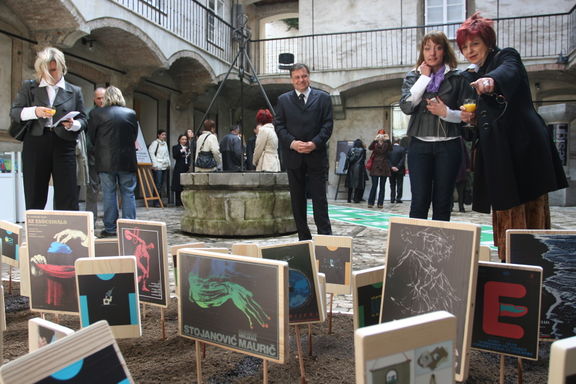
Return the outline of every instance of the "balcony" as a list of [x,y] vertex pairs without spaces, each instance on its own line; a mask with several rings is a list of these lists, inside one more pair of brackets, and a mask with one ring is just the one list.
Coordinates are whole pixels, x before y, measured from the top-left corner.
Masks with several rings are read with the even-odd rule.
[[[303,62],[308,64],[312,70],[321,72],[334,71],[363,70],[381,68],[395,68],[415,65],[418,54],[418,44],[425,33],[432,30],[443,30],[449,36],[453,37],[460,23],[455,23],[362,31],[309,35],[295,37],[258,40],[251,40],[251,51],[260,58],[257,69],[260,75],[271,75],[283,72],[278,67],[278,57],[280,53],[292,53],[295,57],[295,62]],[[502,18],[495,20],[495,26],[499,47],[515,47],[525,60],[548,63],[553,62],[566,63],[576,49],[576,6],[566,13],[552,14],[524,17]],[[460,62],[465,62],[457,47],[455,40],[451,40]]]

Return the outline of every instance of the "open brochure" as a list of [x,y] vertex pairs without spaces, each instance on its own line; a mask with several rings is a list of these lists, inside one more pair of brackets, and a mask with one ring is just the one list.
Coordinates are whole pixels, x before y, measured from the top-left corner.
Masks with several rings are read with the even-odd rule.
[[72,119],[81,113],[77,111],[72,111],[61,117],[55,124],[54,122],[53,127],[55,127],[59,125],[62,121],[65,121],[69,119]]

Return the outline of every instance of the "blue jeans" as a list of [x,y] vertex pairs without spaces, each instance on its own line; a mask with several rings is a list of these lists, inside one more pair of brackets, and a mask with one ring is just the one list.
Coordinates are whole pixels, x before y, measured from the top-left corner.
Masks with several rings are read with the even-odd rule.
[[379,184],[378,203],[379,206],[383,205],[385,193],[386,176],[371,176],[372,182],[372,186],[370,192],[368,201],[368,205],[374,205],[377,190]]
[[162,170],[158,170],[152,169],[152,172],[155,185],[160,197],[162,196],[162,189],[164,182],[167,178],[168,169]]
[[122,202],[122,218],[129,219],[136,219],[136,208],[134,191],[136,187],[137,181],[136,174],[132,172],[99,172],[101,188],[102,186],[104,217],[103,215],[104,228],[106,232],[112,233],[116,232],[116,222],[118,218],[118,209],[116,191],[117,184],[119,185]]
[[452,197],[461,160],[461,150],[460,139],[436,142],[426,142],[413,137],[410,142],[408,153],[408,159],[412,197],[410,212],[410,218],[427,219],[430,203],[433,207],[432,220],[449,221],[452,207]]

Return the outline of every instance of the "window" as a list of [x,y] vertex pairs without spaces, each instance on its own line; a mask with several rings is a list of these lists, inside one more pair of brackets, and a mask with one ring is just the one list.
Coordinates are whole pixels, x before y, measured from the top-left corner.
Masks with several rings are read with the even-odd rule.
[[[466,9],[465,4],[465,0],[425,0],[425,25],[437,24],[458,23],[465,21],[465,13]],[[427,30],[442,30],[447,35],[450,40],[455,38],[456,31],[459,25],[450,25],[452,26],[447,26],[435,28],[430,28]]]
[[217,45],[222,46],[221,36],[222,37],[221,27],[222,28],[221,22],[216,16],[222,19],[224,14],[224,0],[208,0],[208,9],[213,12],[208,12],[207,29],[207,37],[209,41]]
[[400,108],[398,103],[397,104],[392,105],[392,117],[391,122],[392,130],[391,128],[392,134],[392,139],[400,139],[406,136],[408,128],[410,117],[409,115],[405,115]]

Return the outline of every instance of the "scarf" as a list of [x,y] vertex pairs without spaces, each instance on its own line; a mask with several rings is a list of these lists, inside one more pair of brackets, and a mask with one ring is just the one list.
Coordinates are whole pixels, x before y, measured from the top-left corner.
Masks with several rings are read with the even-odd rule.
[[442,65],[436,72],[431,74],[431,80],[426,89],[427,92],[433,93],[437,93],[441,84],[444,79],[445,67],[445,65]]

